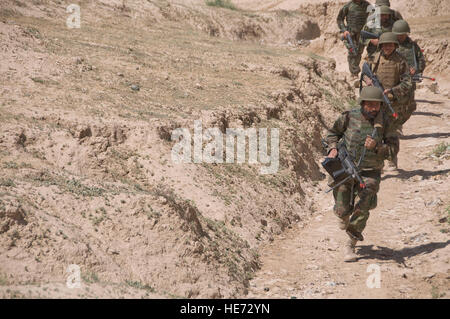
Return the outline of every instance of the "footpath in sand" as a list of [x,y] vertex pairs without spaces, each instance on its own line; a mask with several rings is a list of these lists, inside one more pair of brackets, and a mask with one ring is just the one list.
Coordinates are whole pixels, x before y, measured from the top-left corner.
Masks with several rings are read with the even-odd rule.
[[[449,177],[450,167],[448,158],[437,158],[431,154],[438,144],[450,141],[450,100],[423,90],[417,94],[418,109],[404,127],[400,147],[399,172],[385,172],[382,177],[381,189],[378,195],[378,207],[372,211],[364,234],[366,240],[357,244],[358,261],[353,263],[343,263],[344,246],[347,236],[338,226],[332,211],[333,199],[331,193],[323,194],[327,187],[324,181],[319,185],[317,190],[315,218],[304,228],[294,228],[262,249],[262,267],[250,284],[249,298],[450,298],[450,260],[449,211],[448,205],[450,193]],[[376,269],[380,269],[380,288],[368,288],[367,279],[372,285]]]

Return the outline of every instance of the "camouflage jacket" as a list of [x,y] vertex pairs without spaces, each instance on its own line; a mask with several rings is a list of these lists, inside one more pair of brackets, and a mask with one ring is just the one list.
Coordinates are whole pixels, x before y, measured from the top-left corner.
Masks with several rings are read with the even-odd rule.
[[394,22],[399,20],[403,20],[403,18],[399,11],[394,10],[390,9],[393,11],[393,18]]
[[334,123],[332,128],[328,130],[326,141],[328,144],[328,152],[337,147],[338,143],[344,143],[350,154],[352,154],[355,164],[357,164],[363,152],[365,142],[367,135],[371,136],[375,126],[377,131],[375,138],[377,145],[374,150],[366,150],[365,156],[360,165],[360,170],[380,170],[383,168],[385,159],[393,158],[399,149],[399,140],[395,128],[384,112],[380,112],[374,120],[367,120],[362,113],[360,108],[356,108],[342,113]]
[[[388,22],[383,25],[378,26],[372,22],[369,22],[365,24],[362,30],[376,34],[379,36],[384,33],[387,32],[391,32],[392,30],[393,24],[394,22],[391,18]],[[370,42],[371,40],[372,39],[368,39],[362,40],[364,39],[360,38],[360,43],[366,47],[367,47],[367,54],[369,57],[376,53],[378,51],[378,47],[374,45]]]
[[369,13],[367,9],[370,3],[364,0],[362,0],[359,4],[353,1],[348,2],[339,12],[337,19],[337,23],[339,28],[341,32],[348,31],[354,35],[360,32],[366,22]]
[[404,104],[409,99],[412,89],[412,81],[409,72],[409,67],[405,58],[395,51],[388,57],[386,57],[383,52],[378,52],[372,57],[366,59],[370,66],[372,71],[377,77],[381,83],[384,89],[392,89],[392,100],[400,104]]
[[[407,37],[407,38],[402,44],[401,42],[397,51],[397,52],[404,56],[407,61],[409,66],[416,68],[416,73],[423,73],[425,67],[426,61],[425,63],[425,58],[420,48],[416,42]],[[413,52],[413,47],[414,49],[414,55]]]

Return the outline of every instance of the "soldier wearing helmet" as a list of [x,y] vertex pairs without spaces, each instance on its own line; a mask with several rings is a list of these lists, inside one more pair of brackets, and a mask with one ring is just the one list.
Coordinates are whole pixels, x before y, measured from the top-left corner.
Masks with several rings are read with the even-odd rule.
[[[409,66],[409,72],[411,76],[416,74],[420,74],[424,72],[426,62],[423,54],[420,48],[416,42],[411,39],[408,35],[410,32],[410,28],[408,24],[405,20],[399,20],[394,23],[392,32],[397,35],[397,37],[399,44],[397,51],[399,53],[406,58]],[[399,124],[404,124],[410,117],[417,107],[415,100],[415,95],[416,85],[413,81],[408,107],[405,111],[405,116],[404,114],[403,121]]]
[[[364,87],[361,92],[359,100],[360,108],[356,108],[341,114],[328,132],[326,139],[328,146],[328,158],[334,158],[338,156],[338,143],[344,143],[349,153],[354,155],[355,164],[360,162],[361,175],[367,185],[364,189],[352,179],[337,187],[333,191],[335,201],[334,213],[338,218],[340,229],[345,230],[349,238],[346,244],[344,261],[349,262],[356,261],[355,246],[357,242],[364,240],[362,233],[369,217],[369,211],[377,207],[377,198],[381,177],[381,171],[384,165],[384,160],[396,154],[398,147],[398,138],[387,115],[383,112],[383,102],[382,91],[375,87]],[[360,197],[357,203],[353,205],[353,200],[356,196]]]
[[[375,5],[377,7],[383,6],[384,5],[388,7],[391,7],[390,1],[388,0],[376,0]],[[395,21],[403,19],[403,18],[399,11],[398,11],[391,9],[393,13],[392,16],[393,21]]]
[[[379,14],[380,14],[378,23],[374,23],[374,21],[368,21],[363,28],[363,30],[380,36],[386,32],[391,32],[394,23],[392,17],[393,11],[387,6],[381,6],[379,9]],[[378,46],[379,39],[362,39],[361,37],[360,41],[363,46],[367,47],[367,56],[372,57],[376,53]]]
[[344,42],[348,49],[350,49],[350,44],[346,41],[346,36],[350,35],[354,44],[357,48],[356,52],[349,53],[347,57],[350,73],[356,78],[360,72],[360,68],[359,66],[364,48],[359,42],[360,32],[366,22],[368,15],[368,8],[370,3],[364,0],[352,0],[343,6],[339,12],[337,19],[337,23],[343,38],[344,38]]
[[[394,111],[399,114],[398,118],[393,123],[396,128],[400,129],[404,119],[408,105],[412,88],[412,82],[409,73],[409,67],[405,58],[396,51],[399,46],[396,34],[389,32],[381,34],[378,45],[380,50],[371,58],[367,59],[372,71],[377,77],[385,90],[384,93],[391,100]],[[397,154],[391,158],[389,167],[397,169],[397,161]],[[373,84],[369,78],[364,78],[365,83],[369,86]]]

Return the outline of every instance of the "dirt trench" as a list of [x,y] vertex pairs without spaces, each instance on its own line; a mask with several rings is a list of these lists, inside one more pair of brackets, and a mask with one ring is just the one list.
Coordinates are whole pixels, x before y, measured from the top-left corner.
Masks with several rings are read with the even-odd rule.
[[[450,169],[448,153],[442,157],[433,156],[433,150],[441,143],[448,143],[450,139],[450,101],[435,94],[423,91],[418,94],[418,109],[404,127],[399,158],[399,172],[384,172],[378,199],[378,207],[371,212],[365,232],[365,240],[357,244],[358,262],[346,264],[343,260],[345,243],[347,236],[338,226],[336,218],[332,212],[333,199],[331,194],[323,194],[327,187],[323,181],[317,188],[315,199],[315,211],[313,221],[304,227],[296,227],[263,248],[262,268],[251,282],[250,297],[257,298],[450,298],[450,239],[449,235],[450,221],[449,210],[450,192],[449,181]],[[380,288],[372,286],[370,277],[376,267],[380,272]]]
[[[307,247],[315,240],[315,216],[329,208],[322,196],[324,173],[320,171],[321,131],[345,108],[355,104],[355,96],[344,72],[345,49],[336,46],[336,39],[318,19],[317,7],[307,7],[312,16],[286,10],[254,12],[195,6],[195,1],[88,1],[84,3],[85,29],[68,31],[60,27],[65,18],[65,7],[58,1],[47,0],[31,6],[23,1],[6,1],[0,12],[0,35],[6,44],[0,53],[5,63],[0,66],[2,89],[0,143],[1,166],[0,185],[0,293],[4,298],[34,297],[47,298],[144,297],[226,298],[259,296],[259,282],[272,293],[277,290],[269,284],[277,269],[286,267],[285,260],[275,259],[271,266],[266,253],[271,246],[282,250],[282,237],[304,226],[313,233],[297,240]],[[278,127],[281,131],[280,172],[273,176],[260,176],[256,168],[249,165],[173,165],[170,158],[170,132],[177,127],[191,127],[193,119],[202,119],[206,127],[217,126],[223,131],[229,127]],[[427,109],[418,114],[425,118],[448,120],[448,113],[430,115],[427,107],[448,107],[435,97],[444,97],[445,81],[432,89],[441,95],[430,95],[428,83],[421,85]],[[82,268],[83,289],[77,291],[66,288],[66,267],[73,262]],[[431,136],[425,146],[431,152],[437,138],[446,138],[446,132],[438,130],[445,135]],[[447,197],[431,203],[433,208],[448,205]],[[251,281],[262,260],[262,271]],[[434,52],[430,56],[445,56],[445,51]],[[298,284],[299,296],[308,289]],[[440,269],[430,279],[442,278]],[[311,274],[301,284],[314,282]],[[448,157],[436,159],[448,165]],[[292,288],[289,282],[282,287],[283,291]],[[442,287],[438,280],[433,291]],[[287,297],[282,292],[273,297]],[[288,259],[293,266],[299,261]],[[273,272],[265,278],[264,271]]]

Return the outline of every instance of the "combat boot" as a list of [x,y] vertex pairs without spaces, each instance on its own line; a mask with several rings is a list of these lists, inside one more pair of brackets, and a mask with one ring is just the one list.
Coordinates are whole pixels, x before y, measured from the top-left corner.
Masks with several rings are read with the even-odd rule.
[[355,252],[355,248],[357,241],[356,239],[349,238],[346,243],[345,250],[344,262],[353,262],[357,261],[358,257],[356,253]]
[[391,160],[388,160],[387,163],[386,171],[390,172],[394,172],[398,171],[398,161],[397,157]]
[[350,216],[349,215],[342,217],[340,217],[336,215],[338,220],[338,225],[341,230],[345,230],[347,228],[350,218]]
[[399,137],[403,137],[403,126],[401,125],[397,127],[396,132]]

